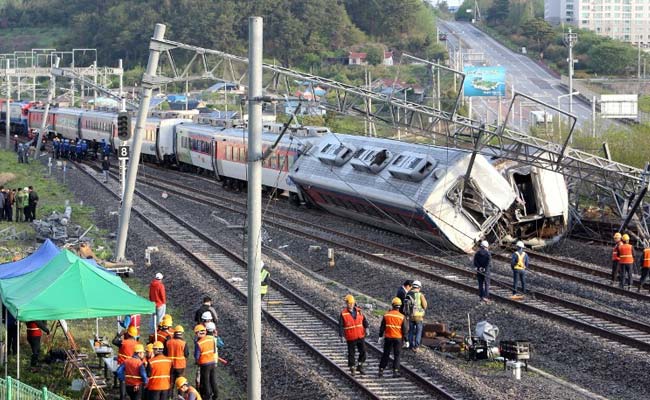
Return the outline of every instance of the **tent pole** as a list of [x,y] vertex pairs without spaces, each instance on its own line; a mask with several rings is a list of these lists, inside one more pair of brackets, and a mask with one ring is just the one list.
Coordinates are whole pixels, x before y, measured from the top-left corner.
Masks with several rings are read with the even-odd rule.
[[8,312],[7,307],[4,307],[4,311],[5,331],[5,342],[4,357],[5,355],[4,361],[5,379],[7,378],[8,372],[8,323],[7,325],[8,319]]
[[17,355],[16,374],[17,375],[16,379],[20,380],[20,322],[17,318],[16,320],[17,324],[17,337],[16,342],[17,350]]
[[96,337],[99,338],[99,334],[98,323],[99,318],[96,318]]
[[153,316],[154,322],[154,342],[158,341],[157,336],[157,314],[154,314],[154,318]]

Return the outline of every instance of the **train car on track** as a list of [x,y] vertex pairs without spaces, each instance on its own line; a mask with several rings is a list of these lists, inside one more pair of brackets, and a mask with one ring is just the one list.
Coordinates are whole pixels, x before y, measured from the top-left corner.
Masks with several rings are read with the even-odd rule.
[[[29,127],[28,114],[31,107],[39,105],[41,103],[28,101],[10,102],[10,124],[11,134],[22,135],[27,135],[29,131]],[[6,128],[6,120],[7,104],[6,99],[0,99],[0,130],[4,131]]]

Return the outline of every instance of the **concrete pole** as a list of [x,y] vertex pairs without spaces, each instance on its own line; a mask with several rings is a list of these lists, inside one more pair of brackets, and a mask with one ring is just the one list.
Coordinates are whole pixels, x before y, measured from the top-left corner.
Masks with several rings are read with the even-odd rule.
[[[148,112],[149,104],[152,94],[153,85],[150,81],[156,74],[160,53],[158,49],[150,48],[149,58],[146,70],[142,80],[142,94],[136,120],[136,128],[133,136],[131,153],[129,162],[128,171],[124,196],[120,212],[119,225],[115,257],[116,261],[121,261],[125,260],[125,250],[134,192],[137,175],[146,119]],[[164,24],[156,24],[154,32],[153,39],[158,40],[163,39],[166,28]]]
[[70,89],[71,97],[70,95],[71,101],[70,107],[74,107],[75,101],[75,82],[74,78],[71,78],[70,81]]
[[118,61],[118,68],[120,69],[119,78],[119,93],[120,97],[123,97],[123,61],[124,60],[120,59]]
[[596,136],[596,96],[593,96],[592,99],[592,138],[595,138]]
[[35,74],[32,78],[32,83],[33,87],[32,92],[32,101],[36,101],[36,78]]
[[637,77],[640,82],[641,78],[641,38],[639,35],[638,44],[638,66]]
[[[38,136],[35,153],[34,160],[38,160],[40,153],[40,149],[42,144],[42,140],[45,134],[47,126],[47,118],[49,113],[50,105],[54,96],[56,88],[55,80],[55,76],[52,74],[50,74],[49,88],[45,105],[45,107],[41,124],[40,132]],[[60,58],[55,56],[54,59],[54,63],[53,67],[58,69]]]
[[562,115],[560,111],[559,110],[561,110],[561,96],[558,96],[558,111],[557,117],[558,123],[558,141],[562,142],[561,131],[561,117]]
[[[440,68],[436,67],[436,88],[437,108],[439,110],[441,110],[441,102],[440,83]],[[440,60],[438,60],[437,63],[440,64]]]
[[[93,66],[93,72],[94,84],[96,88],[98,82],[97,77],[97,61],[94,61]],[[96,108],[97,106],[97,90],[93,88],[93,108]]]
[[17,100],[21,100],[22,97],[21,78],[18,74],[17,79]]
[[498,96],[497,99],[498,103],[497,114],[498,112],[497,119],[497,125],[499,126],[501,125],[502,113],[501,100],[501,96]]
[[247,400],[261,400],[261,356],[261,296],[260,292],[261,254],[261,197],[262,161],[262,103],[255,100],[262,96],[263,23],[263,19],[259,17],[249,17],[249,64],[248,68],[249,82],[249,98],[248,111],[249,115],[248,158],[248,246],[247,256],[248,268],[248,366]]
[[9,74],[10,62],[9,58],[6,61],[6,70],[7,90],[6,105],[5,103],[6,109],[6,134],[5,147],[8,151],[10,148],[11,124],[10,120],[11,116],[10,103],[11,105],[11,78]]
[[472,119],[472,97],[468,97],[468,118]]

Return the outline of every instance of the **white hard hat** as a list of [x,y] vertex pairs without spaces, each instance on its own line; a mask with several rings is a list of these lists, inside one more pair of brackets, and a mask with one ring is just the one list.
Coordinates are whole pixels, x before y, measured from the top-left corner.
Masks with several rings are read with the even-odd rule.
[[155,274],[155,279],[162,280],[163,278],[163,274],[159,272]]
[[205,325],[207,331],[210,332],[214,332],[216,329],[216,325],[212,322],[207,322]]
[[485,240],[483,240],[480,244],[480,246],[484,248],[488,248],[489,247],[489,243]]
[[206,312],[202,313],[201,318],[203,320],[212,320],[212,315],[210,311],[204,311]]
[[524,248],[524,245],[523,240],[522,242],[521,240],[517,242],[516,245],[519,248]]
[[414,282],[413,280],[412,286],[415,288],[421,288],[421,282],[419,280],[415,280]]

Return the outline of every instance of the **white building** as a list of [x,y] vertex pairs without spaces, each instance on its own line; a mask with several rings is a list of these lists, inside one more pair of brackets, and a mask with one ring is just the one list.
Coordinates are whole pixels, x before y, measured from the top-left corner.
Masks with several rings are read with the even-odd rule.
[[545,19],[551,24],[567,23],[585,29],[593,31],[601,35],[627,42],[640,43],[646,47],[650,42],[650,0],[545,0]]

